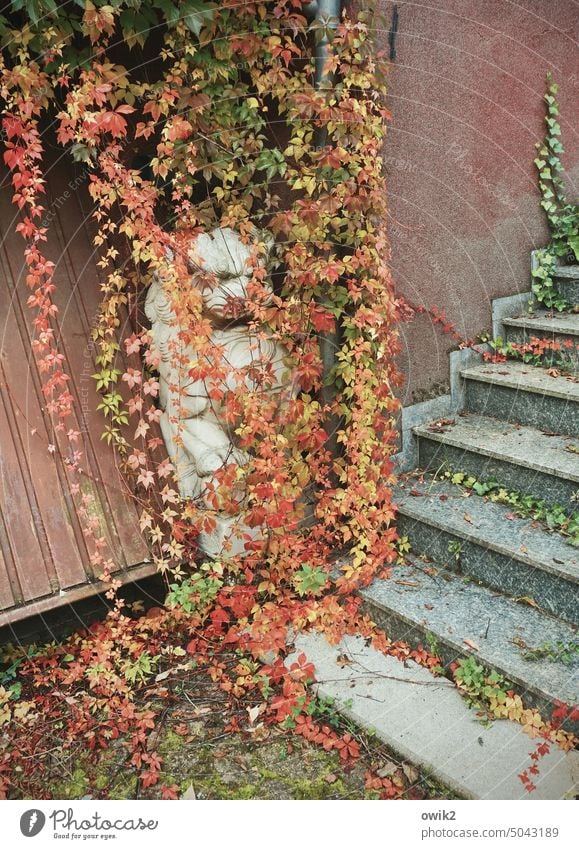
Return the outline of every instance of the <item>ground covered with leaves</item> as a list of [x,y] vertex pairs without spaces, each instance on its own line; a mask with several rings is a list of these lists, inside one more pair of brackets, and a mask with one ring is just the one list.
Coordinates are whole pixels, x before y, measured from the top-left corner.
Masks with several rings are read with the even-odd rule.
[[[51,693],[52,711],[45,718],[36,710],[38,696],[23,671],[47,655],[65,667],[74,663],[70,649],[77,639],[74,634],[66,644],[22,647],[7,645],[2,652],[0,721],[5,754],[2,774],[12,776],[8,795],[12,798],[36,797],[70,799],[95,798],[112,799],[307,799],[450,798],[453,794],[427,775],[399,759],[373,735],[363,732],[339,714],[331,703],[312,697],[305,715],[316,730],[312,740],[304,739],[302,722],[274,723],[265,702],[256,704],[255,697],[235,696],[225,686],[212,680],[206,669],[179,646],[167,647],[164,658],[143,654],[124,672],[134,679],[132,701],[134,712],[125,703],[124,712],[149,724],[142,748],[135,748],[134,727],[119,720],[117,726],[96,721],[88,738],[77,729],[72,737],[70,724],[86,688],[82,681]],[[249,663],[233,651],[220,659],[231,680],[239,679]],[[18,754],[9,743],[7,730],[35,742]],[[137,762],[150,766],[145,778],[128,756],[138,750]],[[96,623],[92,628],[97,634],[104,624]],[[336,748],[336,741],[345,742],[346,748]],[[93,703],[96,720],[100,709]]]

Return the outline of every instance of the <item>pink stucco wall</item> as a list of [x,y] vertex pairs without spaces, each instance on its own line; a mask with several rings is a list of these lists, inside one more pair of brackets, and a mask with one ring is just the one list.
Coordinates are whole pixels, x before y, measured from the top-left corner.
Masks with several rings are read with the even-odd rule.
[[[388,183],[393,274],[400,292],[414,303],[442,308],[466,338],[490,329],[490,300],[530,288],[530,250],[545,243],[547,234],[536,183],[534,144],[543,134],[545,75],[549,69],[560,84],[561,119],[570,197],[576,197],[579,180],[579,136],[576,119],[579,72],[577,45],[578,6],[573,0],[425,0],[398,3],[399,24],[390,82],[390,106],[393,116],[385,149]],[[424,316],[402,327],[404,350],[402,365],[407,377],[404,404],[443,389],[448,374],[447,353],[452,343]],[[394,3],[381,1],[381,9],[389,26]],[[377,42],[387,48],[388,31],[380,28]]]

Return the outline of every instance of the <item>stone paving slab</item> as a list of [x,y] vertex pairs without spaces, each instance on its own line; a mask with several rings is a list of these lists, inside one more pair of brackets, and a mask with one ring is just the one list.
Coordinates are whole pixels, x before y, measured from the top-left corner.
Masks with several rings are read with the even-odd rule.
[[304,652],[315,665],[317,680],[316,688],[320,696],[333,699],[340,711],[364,728],[374,730],[380,739],[406,759],[428,770],[457,793],[467,798],[484,799],[556,799],[571,798],[576,790],[577,755],[554,749],[542,760],[536,791],[529,795],[516,775],[530,765],[529,753],[534,750],[534,743],[516,722],[496,721],[489,728],[481,725],[450,682],[436,677],[413,662],[402,662],[369,648],[361,637],[346,637],[336,646],[330,646],[322,634],[308,634],[296,638],[296,653]]
[[575,280],[579,281],[579,265],[575,264],[576,265],[558,266],[557,267],[554,274],[555,279],[568,280]]

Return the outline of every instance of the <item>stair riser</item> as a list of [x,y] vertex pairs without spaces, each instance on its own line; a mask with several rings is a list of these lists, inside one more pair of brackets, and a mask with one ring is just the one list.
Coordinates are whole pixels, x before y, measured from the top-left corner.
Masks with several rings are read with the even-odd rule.
[[559,433],[575,437],[579,434],[579,406],[576,402],[537,393],[466,378],[465,383],[465,401],[467,410],[546,431]]
[[[513,598],[530,597],[544,610],[571,623],[579,621],[579,596],[576,583],[553,573],[535,568],[504,553],[487,548],[484,542],[477,543],[436,527],[413,517],[406,516],[401,510],[398,515],[397,526],[399,534],[408,536],[414,553],[426,555],[438,564],[463,575],[468,575],[476,580]],[[449,544],[457,542],[461,547],[458,560],[449,550]]]
[[[466,646],[459,648],[451,639],[440,633],[432,634],[427,625],[410,621],[391,608],[387,608],[364,596],[362,591],[362,610],[393,640],[402,640],[414,647],[423,646],[428,647],[428,640],[434,636],[438,654],[446,667],[455,662],[468,656],[473,656],[484,665],[484,659],[476,652],[468,650]],[[513,689],[523,697],[526,706],[537,708],[543,716],[550,717],[554,704],[545,695],[526,685],[524,681],[515,679],[511,674],[494,661],[491,667],[504,676],[513,685]],[[565,724],[565,728],[573,733],[579,733],[579,722],[571,724]]]
[[[579,373],[579,342],[576,336],[550,333],[546,331],[533,331],[520,327],[505,325],[505,337],[507,342],[522,344],[528,344],[533,338],[555,342],[559,342],[562,346],[561,351],[547,354],[541,358],[543,364],[547,367],[553,366],[558,367],[561,363],[575,373]],[[573,347],[569,348],[564,347],[564,342],[570,342]]]
[[566,299],[576,311],[579,307],[579,279],[565,280],[555,279],[555,287],[560,295]]
[[578,508],[573,498],[579,489],[579,483],[570,481],[552,474],[537,471],[531,468],[500,459],[489,457],[472,450],[441,443],[436,440],[431,440],[421,435],[419,439],[419,468],[435,472],[444,464],[455,471],[464,471],[482,481],[495,480],[507,489],[527,494],[533,494],[543,499],[549,504],[556,504],[566,508],[570,512],[575,512]]

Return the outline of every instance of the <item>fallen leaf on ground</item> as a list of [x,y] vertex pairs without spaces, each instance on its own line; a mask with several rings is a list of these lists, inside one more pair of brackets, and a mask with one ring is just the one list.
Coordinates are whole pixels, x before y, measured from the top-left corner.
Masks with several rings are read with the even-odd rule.
[[418,781],[420,776],[418,771],[415,767],[410,764],[402,764],[402,769],[404,773],[410,784],[414,784]]
[[256,719],[258,718],[262,711],[262,706],[256,706],[247,708],[247,710],[249,721],[252,725],[254,724]]
[[196,794],[193,785],[190,785],[180,798],[183,800],[196,800]]
[[398,765],[391,761],[386,761],[381,768],[376,771],[376,774],[381,778],[389,777],[397,771]]
[[156,683],[164,680],[169,676],[171,670],[167,670],[163,672],[156,675],[155,679]]

